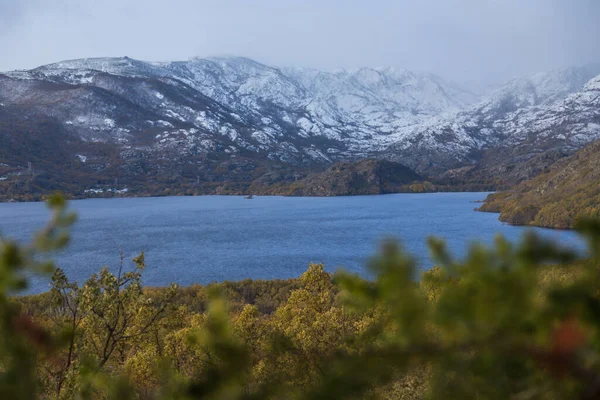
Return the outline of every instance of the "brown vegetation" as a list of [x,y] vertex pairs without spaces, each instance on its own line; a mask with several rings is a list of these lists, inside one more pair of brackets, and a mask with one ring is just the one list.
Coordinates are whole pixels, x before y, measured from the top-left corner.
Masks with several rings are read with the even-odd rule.
[[501,221],[519,225],[532,225],[564,229],[573,228],[579,219],[600,217],[600,142],[595,142],[572,156],[556,163],[549,170],[530,180],[526,181],[507,191],[490,195],[479,209],[480,211],[499,212]]

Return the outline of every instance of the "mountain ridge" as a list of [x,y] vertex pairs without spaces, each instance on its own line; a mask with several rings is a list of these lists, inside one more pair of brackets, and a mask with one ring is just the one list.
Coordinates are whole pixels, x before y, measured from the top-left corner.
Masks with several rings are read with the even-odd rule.
[[[442,172],[452,169],[456,158],[461,159],[464,166],[478,162],[483,158],[482,151],[491,150],[502,150],[506,161],[496,160],[501,163],[511,164],[523,157],[528,160],[546,151],[562,150],[571,153],[600,137],[600,131],[595,127],[600,117],[600,110],[598,98],[590,93],[595,92],[594,83],[600,79],[599,64],[583,67],[564,70],[565,75],[577,71],[581,72],[576,83],[572,83],[556,94],[541,99],[535,95],[537,92],[529,79],[509,82],[475,105],[450,115],[437,117],[419,126],[412,132],[413,142],[411,146],[401,143],[393,144],[388,153],[396,155],[390,159],[403,159],[407,165],[419,171],[425,168],[415,159],[423,155],[419,150],[419,145],[429,140],[430,144],[426,150],[441,146],[438,153],[443,155],[443,148],[449,140],[458,146],[448,159],[441,158],[438,170]],[[525,91],[514,89],[521,86]],[[555,71],[547,75],[556,75]]]
[[[261,178],[259,170],[271,177],[270,168],[287,170],[283,180],[324,170],[333,163],[371,158],[387,159],[408,166],[420,175],[464,183],[471,180],[487,185],[511,184],[530,176],[506,174],[509,165],[542,160],[527,170],[534,174],[555,159],[541,155],[547,153],[568,155],[600,135],[593,127],[599,122],[594,80],[584,81],[595,72],[600,73],[600,65],[561,70],[509,82],[489,96],[477,99],[471,92],[433,75],[392,68],[367,68],[329,72],[303,68],[275,68],[243,57],[195,58],[189,61],[146,62],[125,57],[68,60],[24,71],[0,73],[0,122],[4,123],[7,139],[22,146],[0,157],[2,185],[22,186],[28,160],[40,158],[31,152],[25,121],[35,125],[35,140],[43,140],[44,120],[63,133],[50,135],[72,160],[67,175],[87,176],[76,189],[116,179],[144,184],[175,185],[194,186],[194,182],[234,179],[226,169],[222,178],[213,174],[218,165],[252,164],[255,171],[232,186],[240,187]],[[69,176],[52,178],[57,189],[68,184]],[[40,159],[53,170],[50,164],[63,165],[55,159]],[[10,135],[22,135],[17,141]],[[504,182],[496,176],[506,175]]]

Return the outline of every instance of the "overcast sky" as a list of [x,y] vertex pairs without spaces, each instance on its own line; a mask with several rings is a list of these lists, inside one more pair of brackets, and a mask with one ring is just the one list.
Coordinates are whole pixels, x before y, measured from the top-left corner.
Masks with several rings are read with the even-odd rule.
[[276,66],[307,66],[331,70],[338,67],[389,66],[432,72],[453,80],[482,84],[500,82],[513,77],[560,67],[600,61],[600,0],[191,0],[0,0],[0,71],[33,67],[65,59],[105,56],[125,56],[150,61],[185,60],[193,56],[242,55]]

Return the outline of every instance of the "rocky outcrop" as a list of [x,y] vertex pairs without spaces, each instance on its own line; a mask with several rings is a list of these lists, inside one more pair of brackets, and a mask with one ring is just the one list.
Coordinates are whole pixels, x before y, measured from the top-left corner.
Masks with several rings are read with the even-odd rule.
[[282,193],[299,196],[330,196],[363,195],[393,193],[409,190],[408,186],[423,179],[415,172],[401,164],[383,160],[367,159],[355,162],[341,162],[335,164],[325,171],[311,174],[307,177],[281,189]]

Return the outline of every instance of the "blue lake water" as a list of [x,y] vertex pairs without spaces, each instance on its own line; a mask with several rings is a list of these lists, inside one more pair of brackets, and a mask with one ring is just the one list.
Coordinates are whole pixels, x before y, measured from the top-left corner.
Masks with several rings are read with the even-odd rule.
[[[486,193],[434,193],[324,198],[258,197],[248,200],[235,196],[172,197],[152,198],[93,199],[70,202],[71,208],[78,213],[79,219],[73,229],[73,240],[68,249],[55,257],[58,266],[64,269],[70,278],[82,282],[104,265],[117,269],[121,250],[129,259],[141,251],[146,252],[147,267],[143,281],[148,285],[165,285],[173,282],[184,285],[227,280],[284,278],[295,277],[305,271],[309,262],[321,262],[331,271],[341,267],[363,274],[366,261],[375,253],[384,238],[398,238],[425,270],[432,265],[426,245],[426,237],[433,235],[446,239],[450,250],[458,256],[464,255],[469,244],[475,241],[490,243],[498,232],[515,241],[529,228],[511,226],[500,223],[496,214],[474,212],[475,202],[486,198]],[[24,241],[49,218],[49,213],[43,203],[0,203],[0,234]],[[579,246],[582,242],[574,232],[542,229],[535,230],[565,245]],[[38,292],[48,289],[48,278],[35,278],[30,291]]]

